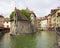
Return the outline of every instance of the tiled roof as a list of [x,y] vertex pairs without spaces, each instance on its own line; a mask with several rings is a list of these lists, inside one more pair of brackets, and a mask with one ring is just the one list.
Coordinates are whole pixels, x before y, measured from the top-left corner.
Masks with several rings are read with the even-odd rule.
[[20,10],[16,9],[15,12],[17,15],[17,19],[20,20],[28,20],[26,16],[21,13]]
[[9,22],[10,20],[10,18],[4,18],[4,22]]
[[52,16],[55,12],[56,14],[56,11],[60,10],[58,9],[53,9],[51,10],[51,14]]
[[40,21],[42,20],[38,18],[35,20]]
[[49,14],[46,16],[51,16],[51,14]]
[[0,17],[0,18],[4,18],[1,14]]

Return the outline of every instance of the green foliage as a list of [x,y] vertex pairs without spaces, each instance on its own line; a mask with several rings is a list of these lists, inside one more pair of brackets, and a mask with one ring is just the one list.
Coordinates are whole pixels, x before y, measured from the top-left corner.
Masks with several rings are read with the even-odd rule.
[[13,18],[14,14],[14,12],[13,12],[10,14],[10,18]]
[[22,9],[23,10],[20,10],[22,14],[23,14],[30,20],[31,19],[30,15],[26,10]]
[[[24,15],[30,20],[31,19],[30,15],[26,10],[23,9],[19,11]],[[14,14],[14,13],[13,11],[10,15],[10,18],[13,18]]]

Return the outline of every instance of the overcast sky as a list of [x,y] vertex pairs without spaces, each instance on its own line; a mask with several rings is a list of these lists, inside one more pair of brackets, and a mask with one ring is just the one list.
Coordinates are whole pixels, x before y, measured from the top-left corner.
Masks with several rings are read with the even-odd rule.
[[10,13],[13,11],[15,6],[19,9],[23,9],[27,7],[31,10],[34,11],[34,12],[38,18],[39,17],[45,16],[49,14],[51,9],[58,8],[56,7],[60,6],[60,0],[0,0],[0,14],[4,16],[5,17],[9,17]]

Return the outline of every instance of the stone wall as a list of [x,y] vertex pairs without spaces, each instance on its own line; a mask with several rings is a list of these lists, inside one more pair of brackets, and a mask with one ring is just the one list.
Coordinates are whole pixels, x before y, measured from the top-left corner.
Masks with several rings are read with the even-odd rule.
[[17,29],[18,31],[16,32],[21,33],[31,33],[30,23],[26,21],[18,21],[18,25]]
[[15,27],[14,21],[11,22],[10,33],[13,34],[14,34],[16,30],[15,29],[16,25]]
[[4,24],[4,18],[0,18],[0,27],[4,27],[3,22]]
[[13,20],[11,23],[10,33],[13,34],[21,34],[28,33],[32,33],[32,31],[31,27],[30,22],[24,21],[17,21],[17,25],[13,23],[15,22]]

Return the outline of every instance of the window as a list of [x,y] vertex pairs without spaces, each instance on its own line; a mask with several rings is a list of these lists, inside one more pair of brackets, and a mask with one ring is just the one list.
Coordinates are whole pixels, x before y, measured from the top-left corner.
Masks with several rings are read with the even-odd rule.
[[60,16],[57,16],[57,22],[60,22]]
[[34,15],[32,14],[31,14],[31,18],[32,20]]
[[15,22],[16,24],[16,19]]
[[37,22],[40,23],[40,21]]
[[8,23],[8,22],[7,21],[7,23]]
[[9,28],[9,25],[7,25],[7,28]]
[[58,13],[58,16],[60,16],[60,13]]
[[56,21],[56,19],[53,20]]
[[15,16],[16,18],[16,14],[15,12]]

